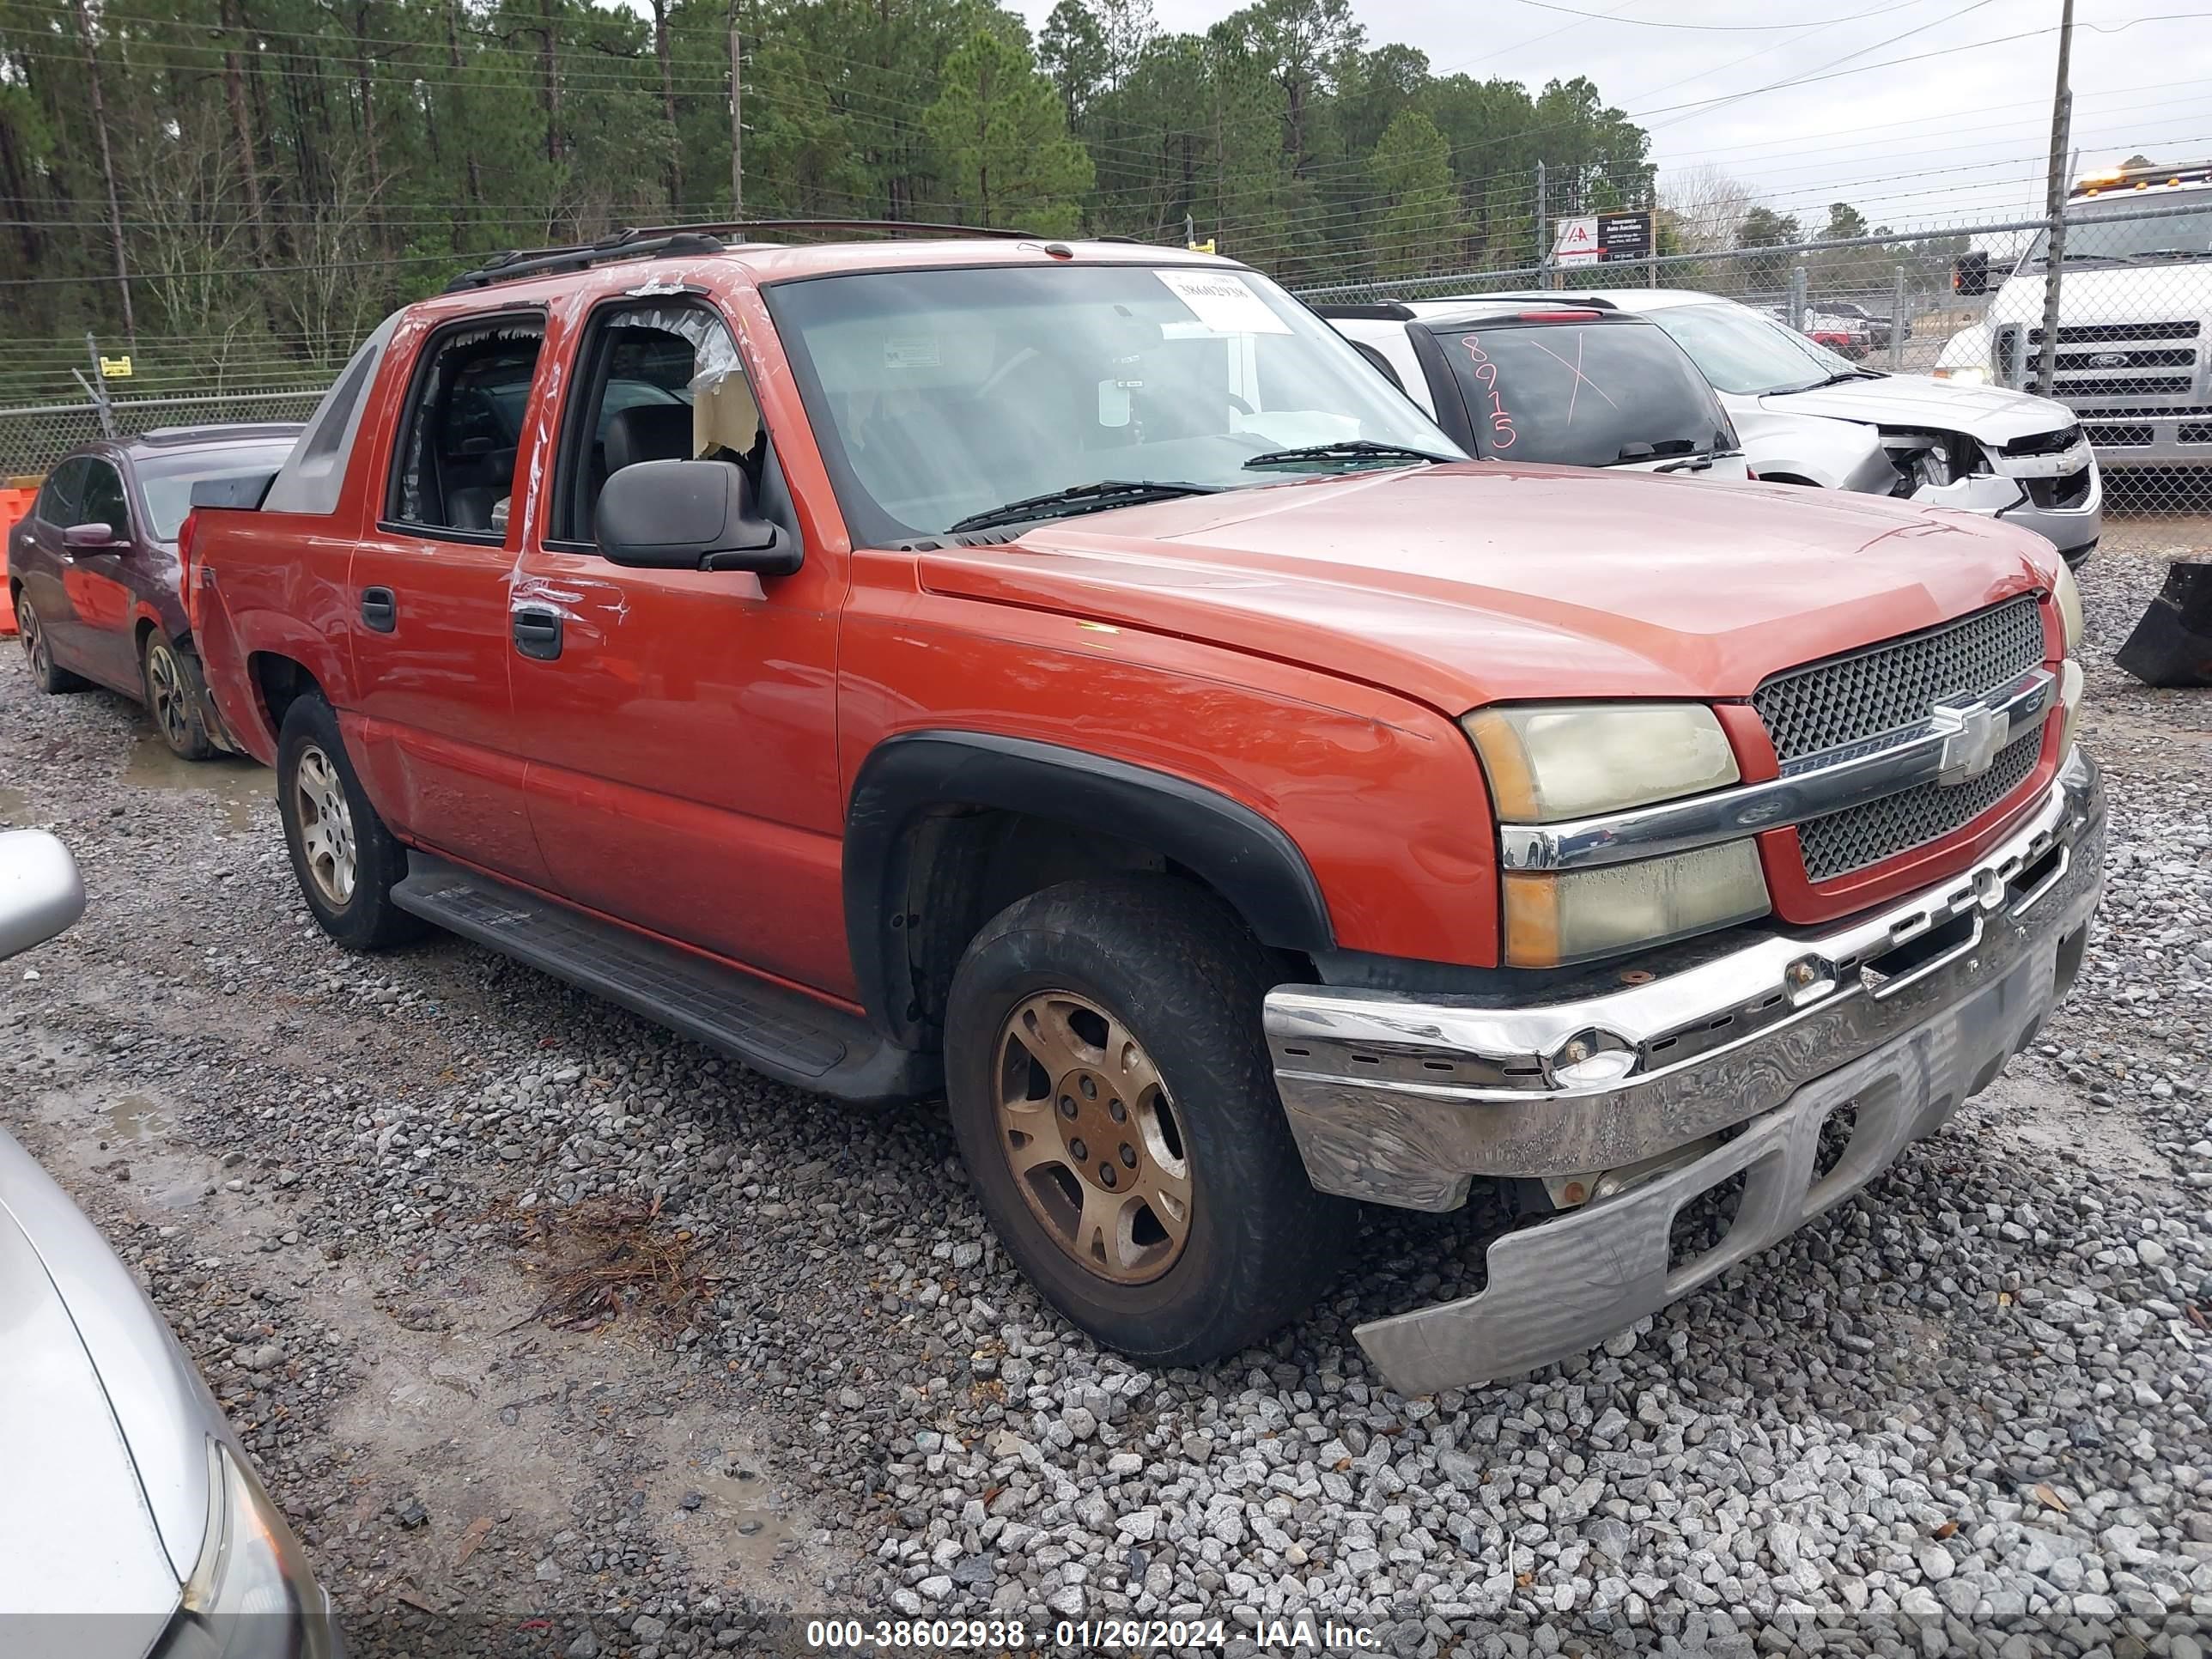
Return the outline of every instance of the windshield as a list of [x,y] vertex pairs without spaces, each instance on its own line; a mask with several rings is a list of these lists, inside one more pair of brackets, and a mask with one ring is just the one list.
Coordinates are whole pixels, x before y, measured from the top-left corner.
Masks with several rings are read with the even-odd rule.
[[1850,362],[1778,322],[1732,301],[1654,308],[1650,318],[1683,348],[1706,380],[1719,391],[1741,396],[1797,391],[1859,372]]
[[[2068,261],[2100,259],[2128,263],[2212,259],[2212,200],[2208,200],[2196,211],[2157,217],[2118,218],[2123,213],[2142,214],[2148,208],[2175,205],[2169,201],[2119,198],[2105,204],[2069,204],[2067,211],[2065,255]],[[2040,269],[2048,264],[2047,232],[2038,232],[2026,258],[2027,266]]]
[[1593,466],[1735,448],[1724,414],[1680,347],[1657,329],[1641,324],[1607,323],[1584,325],[1510,325],[1438,335],[1463,393],[1481,453],[1491,459]]
[[278,441],[244,444],[220,450],[203,449],[169,457],[140,457],[135,468],[154,539],[173,543],[190,509],[191,487],[198,481],[258,471],[273,472],[283,465],[294,444],[289,438]]
[[[1055,265],[1041,268],[946,269],[849,275],[775,285],[766,291],[848,519],[860,538],[878,544],[941,532],[958,520],[1030,497],[1108,480],[1249,488],[1300,475],[1248,470],[1244,463],[1267,452],[1355,439],[1455,455],[1458,447],[1330,329],[1256,273],[1217,268]],[[1307,472],[1407,461],[1353,453],[1316,463]]]

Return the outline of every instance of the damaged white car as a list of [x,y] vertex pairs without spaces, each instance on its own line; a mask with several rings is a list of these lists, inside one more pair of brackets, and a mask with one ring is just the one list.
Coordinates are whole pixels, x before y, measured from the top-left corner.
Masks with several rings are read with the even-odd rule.
[[1717,392],[1759,480],[1877,494],[2003,519],[2043,534],[2076,568],[2094,552],[2101,532],[2102,486],[2097,462],[2074,414],[2058,402],[2001,387],[1883,374],[1850,362],[1750,307],[1723,297],[1693,291],[1629,289],[1593,296],[1542,295],[1547,301],[1621,309],[1648,316],[1680,344]]

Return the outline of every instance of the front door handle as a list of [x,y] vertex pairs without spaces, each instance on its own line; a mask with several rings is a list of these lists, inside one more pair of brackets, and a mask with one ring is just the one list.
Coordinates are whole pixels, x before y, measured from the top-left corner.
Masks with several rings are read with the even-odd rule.
[[365,625],[374,631],[390,633],[396,629],[396,600],[392,590],[383,586],[373,586],[363,589],[361,599],[361,613]]
[[527,607],[514,611],[512,620],[513,635],[516,647],[525,656],[544,660],[557,659],[562,655],[563,625],[560,613],[544,607]]

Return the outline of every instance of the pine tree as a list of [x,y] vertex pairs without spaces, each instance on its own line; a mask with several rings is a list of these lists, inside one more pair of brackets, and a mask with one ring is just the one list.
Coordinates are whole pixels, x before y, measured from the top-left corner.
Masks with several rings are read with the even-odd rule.
[[1094,184],[1094,167],[1087,152],[1067,136],[1059,95],[1025,50],[988,27],[980,27],[945,62],[938,99],[923,112],[922,124],[953,200],[969,204],[977,222],[1058,234],[1073,234],[1079,223],[1081,198]]

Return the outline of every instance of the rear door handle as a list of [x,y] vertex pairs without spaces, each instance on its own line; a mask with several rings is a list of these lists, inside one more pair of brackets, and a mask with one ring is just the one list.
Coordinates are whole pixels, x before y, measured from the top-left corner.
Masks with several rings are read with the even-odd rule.
[[513,635],[517,649],[525,656],[544,660],[558,659],[562,651],[563,619],[557,611],[540,607],[529,607],[514,611],[512,620]]
[[363,589],[361,599],[361,613],[365,625],[374,632],[392,633],[396,628],[396,599],[391,589],[381,586],[373,586]]

